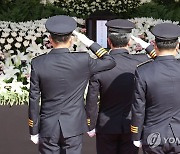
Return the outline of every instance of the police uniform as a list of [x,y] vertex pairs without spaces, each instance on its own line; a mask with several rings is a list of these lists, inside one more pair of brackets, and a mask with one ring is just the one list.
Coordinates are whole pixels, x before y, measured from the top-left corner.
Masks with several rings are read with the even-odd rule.
[[[138,153],[138,149],[132,144],[130,133],[130,125],[131,113],[130,113],[132,101],[134,97],[133,93],[134,87],[134,73],[137,65],[149,59],[147,55],[143,54],[139,54],[135,55],[129,54],[128,50],[122,48],[117,49],[112,49],[109,54],[114,58],[116,62],[116,66],[112,69],[107,71],[101,72],[97,74],[92,77],[89,83],[88,91],[86,103],[86,110],[89,123],[89,130],[96,129],[96,134],[97,154],[133,154]],[[134,27],[133,23],[127,20],[116,19],[107,22],[108,32],[121,33],[130,33]],[[97,104],[99,93],[100,97],[99,105]]]
[[[179,93],[180,87],[180,61],[176,59],[173,55],[167,55],[163,56],[157,56],[154,61],[150,61],[139,66],[135,73],[136,82],[135,91],[135,101],[132,107],[132,123],[131,127],[132,137],[133,141],[137,141],[141,140],[145,154],[175,154],[180,153],[180,141],[179,143],[180,135],[180,97]],[[177,40],[178,36],[180,36],[180,27],[176,25],[169,23],[163,23],[155,26],[152,31],[156,38],[162,41],[166,41]]]
[[[86,120],[86,114],[84,108],[84,92],[89,79],[91,75],[104,70],[113,68],[115,66],[115,62],[111,56],[107,54],[105,50],[96,43],[94,43],[89,47],[101,58],[97,59],[93,59],[86,53],[71,53],[68,48],[54,48],[47,54],[42,55],[33,59],[31,65],[30,91],[29,96],[29,126],[31,135],[40,134],[39,145],[39,149],[40,153],[45,154],[81,154],[82,144],[82,134],[88,130]],[[51,33],[59,35],[63,35],[71,33],[76,27],[76,23],[74,19],[70,17],[61,15],[63,16],[55,16],[48,19],[45,25],[48,31]],[[39,100],[41,97],[41,104],[39,110]]]

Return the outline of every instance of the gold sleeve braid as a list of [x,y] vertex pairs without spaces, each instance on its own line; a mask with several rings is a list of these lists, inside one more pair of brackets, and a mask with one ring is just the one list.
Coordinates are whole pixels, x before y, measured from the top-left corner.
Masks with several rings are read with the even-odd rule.
[[131,132],[134,133],[138,133],[138,127],[136,127],[132,125],[131,126]]
[[104,54],[108,52],[108,51],[103,48],[99,48],[101,49],[97,50],[97,52],[95,53],[99,58],[103,56]]
[[28,122],[30,127],[33,127],[33,121],[29,119]]
[[151,58],[155,58],[157,56],[155,50],[152,50],[149,54]]
[[87,123],[89,127],[90,125],[90,119],[87,119]]

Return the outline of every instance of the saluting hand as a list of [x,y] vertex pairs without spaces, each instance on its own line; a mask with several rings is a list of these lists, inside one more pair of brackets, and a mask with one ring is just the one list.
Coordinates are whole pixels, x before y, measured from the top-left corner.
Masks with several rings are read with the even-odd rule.
[[95,42],[91,40],[86,36],[85,35],[74,30],[73,32],[73,36],[74,34],[85,46],[89,47]]

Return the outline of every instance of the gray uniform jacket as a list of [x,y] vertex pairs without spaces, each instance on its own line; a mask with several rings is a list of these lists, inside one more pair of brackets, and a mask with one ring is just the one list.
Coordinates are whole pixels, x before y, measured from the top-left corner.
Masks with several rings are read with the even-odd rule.
[[[66,48],[61,48],[59,49],[53,49],[47,54],[37,57],[32,60],[31,69],[30,91],[29,98],[29,122],[30,134],[32,135],[40,133],[40,137],[51,137],[52,133],[58,122],[59,122],[64,138],[69,137],[81,134],[87,130],[86,114],[84,107],[84,92],[88,82],[90,76],[100,71],[110,69],[115,66],[115,61],[110,55],[106,54],[99,59],[93,59],[86,53],[72,53]],[[39,100],[41,97],[41,106],[39,112]]]
[[[96,127],[96,131],[99,133],[114,134],[126,133],[130,133],[130,126],[131,114],[130,116],[131,107],[134,96],[134,75],[137,65],[150,59],[144,54],[139,54],[135,55],[129,54],[126,49],[115,49],[110,51],[110,55],[116,60],[116,65],[113,69],[95,74],[91,79],[89,85],[87,99],[86,110],[88,118],[89,124],[89,128],[90,130]],[[98,107],[97,103],[99,94],[100,94],[99,113],[98,111]],[[97,118],[97,123],[95,122]]]
[[144,64],[137,68],[135,76],[136,77],[136,81],[135,96],[136,100],[133,104],[132,113],[132,124],[131,128],[133,140],[142,140],[143,144],[146,145],[151,144],[151,139],[158,140],[159,144],[165,144],[165,138],[180,138],[180,61],[174,58],[174,56],[158,56],[154,61]]

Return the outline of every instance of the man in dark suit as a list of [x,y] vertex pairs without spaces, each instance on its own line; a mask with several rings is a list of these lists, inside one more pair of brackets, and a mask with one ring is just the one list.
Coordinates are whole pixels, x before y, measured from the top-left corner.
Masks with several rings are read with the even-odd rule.
[[[114,19],[116,20],[111,20],[106,23],[108,30],[108,41],[110,48],[110,55],[114,58],[116,62],[116,66],[112,69],[107,71],[101,72],[92,76],[89,85],[87,98],[86,103],[86,110],[88,118],[89,130],[91,130],[90,136],[96,135],[93,132],[95,127],[96,132],[97,154],[134,154],[138,153],[138,149],[133,144],[131,140],[130,124],[131,116],[130,112],[132,103],[134,96],[134,75],[137,65],[149,59],[146,54],[140,54],[135,55],[129,54],[128,47],[130,43],[131,32],[135,25],[131,22],[127,20],[121,19]],[[100,96],[99,109],[98,108],[98,98],[100,92]]]
[[[100,71],[110,69],[115,66],[115,61],[111,56],[107,54],[105,49],[87,38],[85,35],[78,33],[74,31],[77,25],[76,21],[70,17],[61,15],[63,16],[55,16],[48,19],[45,25],[50,34],[49,38],[53,48],[49,53],[40,56],[33,59],[31,65],[31,78],[30,83],[29,106],[29,124],[31,139],[35,144],[39,143],[39,152],[42,154],[81,154],[82,144],[82,137],[83,133],[88,131],[84,106],[84,92],[90,76]],[[68,48],[71,46],[72,38],[71,39],[72,32],[88,47],[100,58],[98,59],[93,59],[86,53],[71,53]],[[40,113],[39,110],[39,99],[41,98]]]
[[154,61],[148,62],[141,65],[137,68],[135,75],[136,80],[135,93],[135,101],[132,108],[132,123],[131,127],[132,137],[135,145],[139,147],[142,146],[145,154],[175,154],[180,153],[180,97],[179,93],[180,89],[180,61],[175,58],[178,51],[179,45],[178,36],[180,36],[180,26],[170,23],[163,23],[155,26],[152,30],[152,32],[155,36],[155,48],[157,56]]

